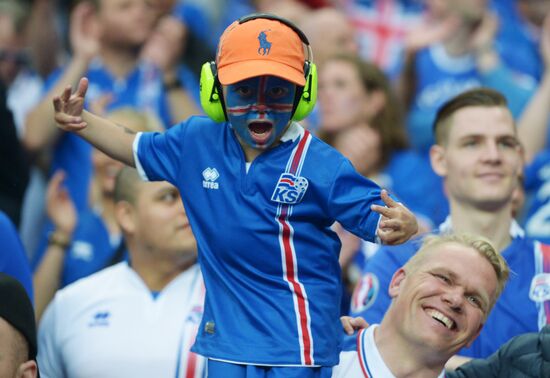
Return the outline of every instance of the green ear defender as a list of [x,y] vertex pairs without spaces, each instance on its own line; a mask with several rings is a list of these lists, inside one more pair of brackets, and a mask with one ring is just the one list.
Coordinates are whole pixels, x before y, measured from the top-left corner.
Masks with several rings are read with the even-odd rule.
[[226,116],[220,92],[221,89],[216,77],[215,70],[216,69],[215,62],[207,62],[202,65],[200,80],[200,99],[201,105],[206,115],[216,122],[223,122],[226,120]]
[[[277,20],[286,25],[296,32],[302,41],[306,45],[308,52],[308,58],[304,64],[304,73],[306,80],[304,88],[297,87],[296,97],[292,119],[294,121],[299,121],[307,117],[315,107],[317,96],[317,72],[316,65],[311,62],[312,53],[310,45],[308,40],[304,33],[288,20],[269,14],[253,14],[239,19],[239,23],[243,23],[258,18],[264,18]],[[227,120],[221,87],[217,77],[217,70],[215,61],[211,61],[203,64],[200,77],[200,99],[201,105],[206,115],[216,122],[223,122]]]
[[302,89],[298,88],[301,92],[300,97],[295,106],[294,112],[292,118],[293,121],[298,121],[302,120],[308,116],[312,111],[314,109],[317,97],[317,72],[316,65],[310,61],[306,61],[304,71],[306,74],[306,81],[305,85]]

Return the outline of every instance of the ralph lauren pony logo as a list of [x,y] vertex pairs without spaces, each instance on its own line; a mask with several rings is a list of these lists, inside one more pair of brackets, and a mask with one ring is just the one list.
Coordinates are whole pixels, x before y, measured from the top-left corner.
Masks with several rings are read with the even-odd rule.
[[271,200],[275,202],[287,204],[295,204],[300,202],[305,194],[308,186],[308,181],[306,178],[298,176],[288,173],[283,173],[280,177],[273,193]]
[[258,50],[258,54],[264,55],[268,55],[270,52],[271,47],[272,43],[267,40],[267,36],[265,32],[271,30],[267,29],[269,30],[262,31],[259,33],[258,38],[260,46],[259,46]]

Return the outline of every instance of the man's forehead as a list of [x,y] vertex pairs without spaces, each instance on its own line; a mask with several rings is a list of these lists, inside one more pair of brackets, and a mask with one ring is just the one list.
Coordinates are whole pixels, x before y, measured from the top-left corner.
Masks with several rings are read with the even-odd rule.
[[152,193],[156,193],[163,192],[167,190],[171,190],[176,188],[176,187],[168,182],[164,181],[153,181],[149,182],[143,182],[143,188],[147,190],[148,192]]
[[[484,258],[471,247],[455,242],[445,242],[445,243],[434,245],[425,250],[421,265],[427,268],[440,267],[438,266],[451,267],[455,264],[462,264],[464,255],[473,252],[481,259]],[[450,261],[452,265],[448,265]]]
[[[478,251],[475,248],[454,242],[446,243],[434,246],[427,250],[422,263],[422,270],[438,269],[442,269],[468,280],[475,278],[466,273],[477,269],[481,266],[486,267],[490,267],[490,262]],[[489,271],[493,271],[492,266]]]
[[451,120],[452,126],[449,134],[456,136],[462,136],[466,134],[487,135],[503,134],[504,135],[516,135],[516,129],[512,115],[508,108],[499,106],[487,107],[475,106],[460,109],[453,115]]

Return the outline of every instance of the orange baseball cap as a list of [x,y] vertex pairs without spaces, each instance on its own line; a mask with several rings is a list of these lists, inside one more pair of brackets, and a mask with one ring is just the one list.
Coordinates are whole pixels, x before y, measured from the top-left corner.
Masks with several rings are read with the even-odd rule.
[[297,33],[291,28],[280,21],[262,18],[257,18],[241,23],[235,21],[226,29],[220,38],[217,56],[217,72],[220,83],[224,85],[233,84],[239,81],[253,77],[267,75],[277,76],[301,86],[305,85],[304,67],[305,59],[303,43]]

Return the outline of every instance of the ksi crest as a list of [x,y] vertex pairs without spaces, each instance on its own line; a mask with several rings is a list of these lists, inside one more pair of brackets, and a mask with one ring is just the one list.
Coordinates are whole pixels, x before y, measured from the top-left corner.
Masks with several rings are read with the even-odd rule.
[[299,203],[302,199],[308,187],[308,181],[305,177],[295,176],[290,173],[283,173],[280,177],[271,198],[272,201],[285,204],[294,204]]
[[531,284],[529,295],[530,299],[536,302],[544,302],[550,300],[550,273],[539,273],[533,277]]

